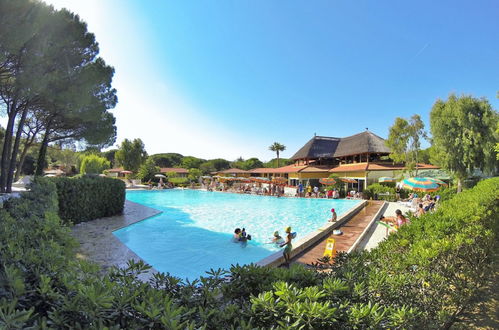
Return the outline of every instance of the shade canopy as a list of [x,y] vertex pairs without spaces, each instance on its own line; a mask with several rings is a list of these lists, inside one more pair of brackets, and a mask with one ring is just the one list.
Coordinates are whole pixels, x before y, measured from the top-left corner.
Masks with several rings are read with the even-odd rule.
[[250,177],[249,179],[252,181],[262,183],[269,183],[270,181],[270,179],[269,178],[261,177]]
[[435,191],[439,189],[440,187],[438,184],[428,178],[418,177],[413,177],[415,178],[411,178],[405,179],[401,182],[403,187],[409,189],[417,191],[422,191],[426,192]]
[[378,182],[382,183],[387,182],[395,182],[396,180],[395,178],[389,177],[380,177],[378,180]]
[[272,180],[272,182],[277,183],[287,183],[288,180],[286,178],[282,177],[274,177]]
[[439,179],[435,178],[425,178],[427,179],[438,184],[439,185],[447,187],[448,185],[447,183]]
[[126,174],[132,174],[133,172],[128,170],[124,170],[119,173]]
[[341,181],[347,183],[357,183],[357,180],[350,178],[340,178]]
[[327,185],[334,185],[336,182],[337,181],[333,178],[322,178],[320,180],[319,178],[319,182],[322,184]]
[[156,176],[154,177],[161,178],[166,178],[166,176],[162,174],[157,174],[153,176]]

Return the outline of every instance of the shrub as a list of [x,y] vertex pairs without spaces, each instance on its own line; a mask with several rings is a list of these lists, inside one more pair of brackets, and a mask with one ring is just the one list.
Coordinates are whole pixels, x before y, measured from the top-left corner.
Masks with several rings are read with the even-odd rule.
[[160,172],[160,168],[159,167],[155,165],[153,158],[149,157],[139,168],[137,175],[137,178],[141,180],[142,182],[146,182],[156,180],[155,175],[159,173]]
[[188,183],[188,178],[180,177],[169,177],[168,180],[171,183],[178,186],[186,186]]
[[80,173],[83,174],[99,174],[103,172],[105,170],[110,168],[110,162],[105,158],[99,156],[97,155],[91,154],[83,157],[80,167]]
[[377,183],[375,183],[370,185],[365,189],[364,194],[367,198],[368,199],[386,200],[389,201],[396,201],[396,191],[394,187],[384,185]]
[[120,180],[95,176],[84,176],[75,178],[54,178],[50,179],[56,184],[59,203],[59,215],[63,220],[75,223],[83,222],[102,217],[112,216],[122,213],[124,207],[125,197],[125,186],[124,182]]
[[497,247],[499,200],[499,177],[483,182],[443,203],[437,211],[412,220],[412,224],[403,227],[371,252],[340,253],[328,272],[315,272],[295,265],[290,268],[263,268],[252,265],[231,267],[230,271],[211,270],[204,276],[189,282],[161,273],[156,274],[146,283],[138,278],[151,268],[142,262],[131,262],[123,269],[113,268],[102,276],[97,267],[76,257],[76,243],[57,215],[54,183],[46,179],[36,180],[30,192],[8,201],[0,212],[0,328],[92,328],[171,329],[330,328],[353,329],[384,328],[420,328],[425,329],[448,328],[490,275],[492,253]]

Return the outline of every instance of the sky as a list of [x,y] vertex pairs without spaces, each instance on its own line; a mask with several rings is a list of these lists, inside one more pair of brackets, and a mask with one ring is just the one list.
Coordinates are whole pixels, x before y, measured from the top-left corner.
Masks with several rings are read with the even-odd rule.
[[151,0],[46,0],[57,8],[65,7],[79,15],[87,23],[100,45],[100,56],[116,69],[113,84],[117,90],[119,102],[113,110],[118,128],[117,145],[124,139],[141,138],[149,154],[175,152],[207,159],[220,158],[230,159],[257,157],[266,162],[276,156],[267,148],[275,141],[287,146],[281,157],[290,157],[314,135],[343,137],[369,130],[385,138],[396,117],[408,118],[419,113],[429,131],[429,113],[436,99],[445,99],[452,93],[486,97],[497,111],[499,104],[496,94],[499,90],[499,2],[495,0],[462,1],[338,0],[312,1],[257,0],[177,1]]

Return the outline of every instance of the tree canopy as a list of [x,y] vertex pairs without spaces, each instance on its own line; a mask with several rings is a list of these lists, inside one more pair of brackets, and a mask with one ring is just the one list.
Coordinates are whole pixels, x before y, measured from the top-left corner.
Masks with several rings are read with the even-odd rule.
[[37,174],[42,174],[48,144],[55,141],[79,141],[89,144],[104,146],[114,143],[116,132],[114,116],[107,110],[114,107],[117,101],[116,91],[111,85],[114,70],[98,57],[99,49],[94,35],[88,32],[86,24],[76,15],[64,9],[58,10],[41,2],[26,0],[0,0],[0,104],[8,118],[0,165],[0,191],[10,191],[22,137],[32,142],[25,143],[23,153],[32,145],[37,135],[43,135],[38,159]]
[[132,141],[125,139],[121,144],[120,148],[116,151],[115,155],[115,159],[118,164],[124,167],[124,169],[130,171],[137,172],[140,166],[144,163],[147,158],[147,153],[144,144],[141,139],[137,138]]
[[476,169],[491,173],[497,170],[496,156],[494,152],[494,146],[497,140],[494,134],[498,123],[499,115],[485,98],[476,98],[468,95],[458,96],[451,94],[447,100],[437,100],[431,109],[430,118],[433,148],[432,157],[436,159],[439,166],[455,175],[458,180],[458,191],[461,187],[461,181],[466,178]]
[[391,149],[390,158],[399,163],[404,162],[406,167],[410,172],[415,171],[416,176],[418,172],[417,167],[418,162],[420,162],[420,154],[421,140],[426,138],[426,133],[424,130],[424,124],[418,114],[414,115],[408,120],[398,117],[395,120],[394,124],[390,127],[388,139],[386,141],[386,145]]
[[89,155],[87,155],[82,158],[80,169],[80,173],[83,174],[99,174],[110,167],[110,163],[106,158],[93,154]]
[[269,145],[269,150],[276,152],[277,157],[277,167],[279,167],[279,156],[280,152],[284,151],[287,148],[284,145],[277,142],[274,142],[270,147]]

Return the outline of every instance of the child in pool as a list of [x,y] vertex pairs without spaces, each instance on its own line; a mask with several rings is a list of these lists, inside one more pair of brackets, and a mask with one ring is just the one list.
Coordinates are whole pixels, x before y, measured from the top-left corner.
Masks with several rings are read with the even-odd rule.
[[284,241],[282,237],[280,236],[278,231],[275,231],[271,240],[271,243],[278,244],[282,244]]
[[290,260],[290,253],[292,249],[292,244],[291,244],[293,236],[293,235],[291,232],[291,227],[287,227],[285,231],[287,233],[286,242],[280,244],[280,247],[284,247],[285,245],[285,249],[283,250],[283,254],[285,261],[286,265],[289,266]]

